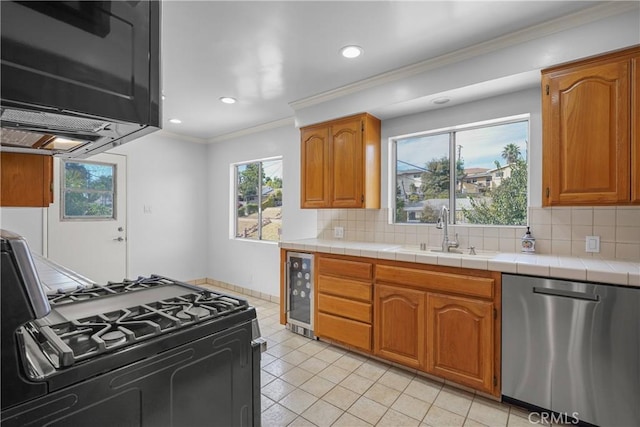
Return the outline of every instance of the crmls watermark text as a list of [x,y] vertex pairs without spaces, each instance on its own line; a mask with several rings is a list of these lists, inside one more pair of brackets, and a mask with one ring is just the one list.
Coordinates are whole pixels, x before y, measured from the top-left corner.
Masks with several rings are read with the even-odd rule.
[[532,412],[528,415],[528,419],[530,423],[535,424],[552,425],[550,424],[572,424],[577,425],[579,422],[579,416],[578,412],[566,413],[568,412],[560,413],[536,412]]

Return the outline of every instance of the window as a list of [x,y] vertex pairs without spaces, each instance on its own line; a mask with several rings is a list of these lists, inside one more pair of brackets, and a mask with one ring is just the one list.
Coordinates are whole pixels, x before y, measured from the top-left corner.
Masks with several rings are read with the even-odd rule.
[[62,218],[66,220],[77,219],[115,219],[114,199],[116,201],[115,190],[116,165],[111,164],[71,161],[63,161],[61,185]]
[[528,200],[527,191],[527,162],[529,121],[528,116],[520,116],[476,125],[460,126],[446,130],[400,137],[392,139],[394,153],[395,195],[394,223],[436,223],[443,205],[449,209],[451,223],[498,225],[526,225]]
[[233,165],[235,178],[234,193],[234,199],[236,204],[234,225],[236,238],[271,241],[279,241],[281,232],[282,218],[281,214],[283,190],[282,185],[282,158],[275,158]]

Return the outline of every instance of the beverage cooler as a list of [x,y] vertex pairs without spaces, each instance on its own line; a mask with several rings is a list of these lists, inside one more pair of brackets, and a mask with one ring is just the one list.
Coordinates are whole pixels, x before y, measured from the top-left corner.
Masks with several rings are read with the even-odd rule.
[[313,327],[313,319],[314,315],[313,304],[314,280],[314,259],[312,254],[291,252],[287,253],[286,273],[287,301],[286,300],[287,323],[287,328],[296,333],[306,336],[310,338],[314,338]]

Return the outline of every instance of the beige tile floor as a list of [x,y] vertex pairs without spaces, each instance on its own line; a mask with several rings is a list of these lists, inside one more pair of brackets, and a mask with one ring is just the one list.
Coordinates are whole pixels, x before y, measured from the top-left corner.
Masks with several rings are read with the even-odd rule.
[[[267,351],[262,354],[262,423],[263,427],[290,426],[428,426],[434,427],[467,426],[513,427],[532,426],[527,417],[528,413],[519,408],[493,401],[413,373],[321,341],[311,340],[286,330],[279,322],[279,306],[271,302],[241,295],[256,307],[262,334],[268,344]],[[219,289],[225,293],[231,293],[225,289]]]

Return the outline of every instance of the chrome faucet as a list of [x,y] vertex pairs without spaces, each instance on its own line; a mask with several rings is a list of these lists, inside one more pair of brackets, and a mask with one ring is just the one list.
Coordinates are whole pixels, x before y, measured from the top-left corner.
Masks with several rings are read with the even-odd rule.
[[448,234],[449,210],[444,204],[441,210],[440,216],[438,218],[436,227],[443,230],[442,252],[451,252],[451,248],[458,248],[459,246],[457,232],[455,235],[455,239],[450,241]]

